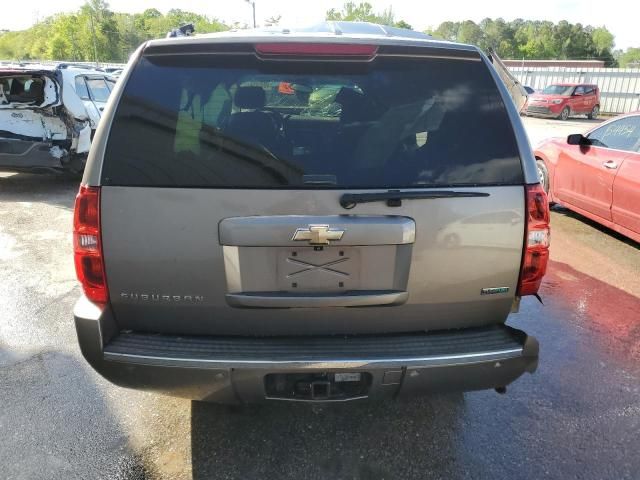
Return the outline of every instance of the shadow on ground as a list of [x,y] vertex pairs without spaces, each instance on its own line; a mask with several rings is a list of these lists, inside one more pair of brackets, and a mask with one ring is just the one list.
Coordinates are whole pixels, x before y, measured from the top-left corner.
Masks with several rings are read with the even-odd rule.
[[452,440],[459,425],[460,412],[464,407],[464,396],[457,394],[376,404],[366,403],[338,404],[317,407],[307,404],[279,403],[245,407],[237,412],[228,407],[197,402],[192,402],[192,467],[194,480],[215,478],[244,479],[312,479],[316,478],[347,479],[422,478],[421,472],[451,472],[455,467]]
[[557,203],[551,206],[553,212],[576,220],[614,238],[619,241],[637,249],[640,250],[640,244],[629,238],[615,231],[610,229],[603,225],[579,214]]
[[72,209],[80,181],[80,177],[61,174],[34,174],[20,173],[10,175],[6,174],[0,175],[0,202],[40,202],[68,209]]

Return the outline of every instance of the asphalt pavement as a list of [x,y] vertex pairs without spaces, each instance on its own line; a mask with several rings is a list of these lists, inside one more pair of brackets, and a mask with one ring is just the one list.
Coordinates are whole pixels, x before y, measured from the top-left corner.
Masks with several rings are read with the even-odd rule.
[[[520,313],[510,316],[509,324],[537,337],[541,346],[539,370],[533,375],[526,375],[510,386],[505,396],[489,391],[403,400],[380,404],[366,403],[313,407],[307,405],[269,404],[239,410],[118,388],[99,377],[84,361],[77,346],[71,312],[80,291],[74,277],[70,228],[77,180],[47,175],[0,174],[0,477],[8,479],[289,479],[437,479],[640,479],[640,246],[559,207],[552,214],[552,248],[550,268],[542,289],[543,305],[531,297],[523,300]],[[525,119],[533,144],[546,136],[562,136],[591,128],[592,122]]]

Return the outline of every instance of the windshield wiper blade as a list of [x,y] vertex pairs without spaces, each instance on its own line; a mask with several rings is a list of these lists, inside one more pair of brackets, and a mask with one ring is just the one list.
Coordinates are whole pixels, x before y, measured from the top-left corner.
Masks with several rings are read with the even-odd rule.
[[403,199],[427,199],[487,197],[491,194],[485,192],[469,191],[452,191],[446,190],[438,191],[434,190],[424,191],[407,191],[391,190],[386,192],[362,193],[345,193],[340,198],[340,205],[346,209],[350,209],[354,207],[359,203],[365,203],[381,201],[386,201],[388,207],[401,207]]

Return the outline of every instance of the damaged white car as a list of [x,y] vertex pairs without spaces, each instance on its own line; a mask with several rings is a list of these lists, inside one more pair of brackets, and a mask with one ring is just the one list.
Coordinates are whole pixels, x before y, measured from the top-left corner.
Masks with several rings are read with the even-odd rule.
[[93,135],[107,100],[116,81],[101,70],[71,64],[43,65],[0,64],[0,171],[23,171],[40,172],[63,171],[78,173],[83,170]]

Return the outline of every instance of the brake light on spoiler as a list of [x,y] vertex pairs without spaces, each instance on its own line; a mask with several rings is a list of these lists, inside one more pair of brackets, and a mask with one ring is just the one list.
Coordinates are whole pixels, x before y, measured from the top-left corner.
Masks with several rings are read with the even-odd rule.
[[97,303],[106,303],[109,297],[107,288],[102,248],[100,221],[100,188],[81,185],[75,201],[73,232],[74,258],[77,277],[83,288],[85,294],[88,299]]
[[545,274],[549,257],[550,235],[550,218],[548,198],[541,185],[526,185],[526,220],[524,250],[523,258],[517,291],[519,296],[537,295],[540,285]]
[[255,50],[258,55],[265,56],[285,56],[298,57],[302,56],[349,57],[371,58],[375,56],[378,49],[376,45],[356,44],[320,43],[292,43],[261,43],[255,45]]

